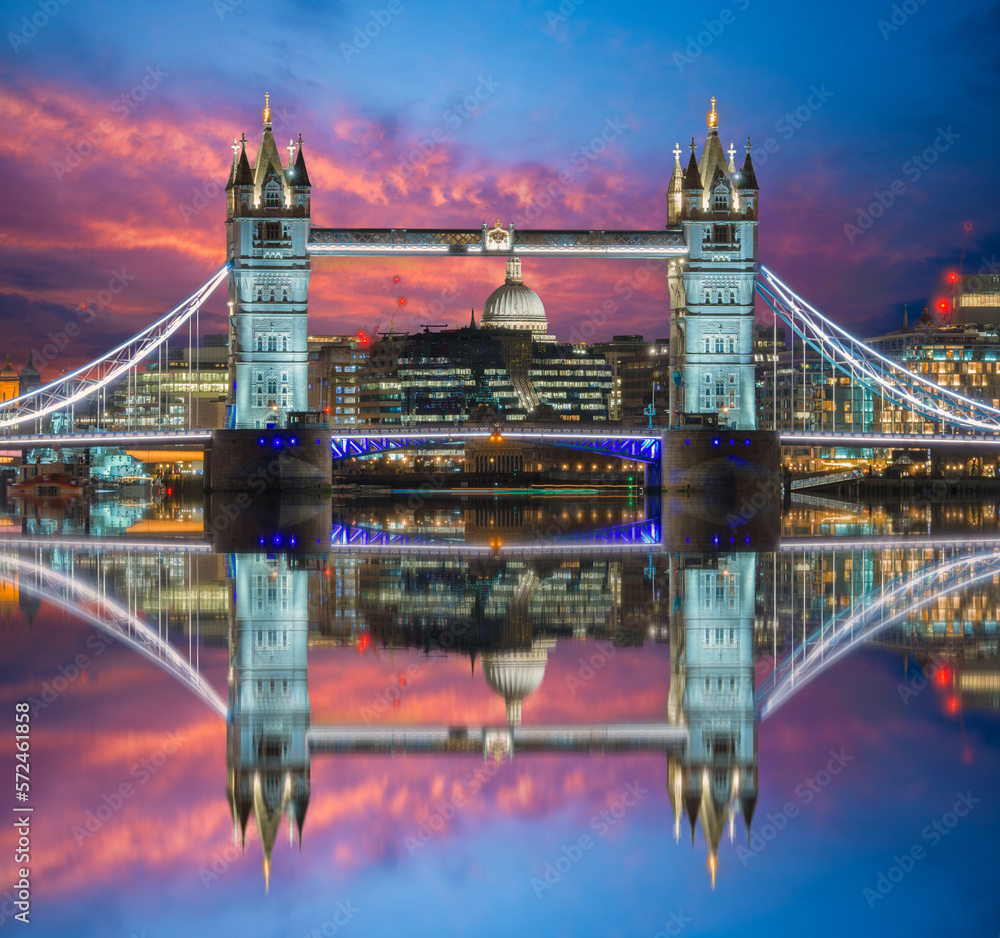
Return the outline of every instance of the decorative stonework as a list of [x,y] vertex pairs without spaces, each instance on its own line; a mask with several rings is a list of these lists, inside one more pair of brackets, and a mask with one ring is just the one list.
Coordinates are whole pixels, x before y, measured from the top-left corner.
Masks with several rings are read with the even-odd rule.
[[499,253],[509,253],[512,247],[512,229],[504,229],[498,217],[493,228],[487,228],[486,223],[483,224],[483,247],[485,251]]

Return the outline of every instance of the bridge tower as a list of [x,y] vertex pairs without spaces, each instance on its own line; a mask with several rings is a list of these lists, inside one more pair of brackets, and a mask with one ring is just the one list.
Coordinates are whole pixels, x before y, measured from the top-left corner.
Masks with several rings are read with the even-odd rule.
[[283,167],[272,131],[271,110],[266,96],[261,140],[252,169],[246,153],[246,137],[234,143],[234,157],[227,188],[227,255],[233,264],[229,279],[229,405],[226,424],[229,429],[283,427],[290,411],[307,411],[307,297],[311,269],[307,248],[310,226],[310,183],[303,154],[301,134],[297,143],[289,141],[287,167]]
[[674,815],[674,835],[679,840],[682,812],[687,815],[692,839],[699,821],[709,850],[709,868],[714,882],[718,844],[727,825],[734,834],[735,814],[742,814],[748,837],[757,798],[757,749],[753,641],[756,587],[756,552],[721,554],[670,554],[669,611],[671,669],[667,722],[689,728],[688,750],[684,758],[669,757],[667,787]]
[[229,643],[230,673],[229,698],[230,719],[227,730],[228,791],[234,824],[234,836],[244,840],[248,818],[252,812],[263,847],[265,878],[269,875],[272,850],[282,818],[287,818],[290,840],[296,830],[300,841],[310,793],[308,666],[308,570],[294,567],[295,562],[288,554],[229,554],[227,561],[235,602],[230,622]]
[[696,162],[694,138],[687,168],[682,172],[679,145],[675,150],[675,163],[668,193],[668,227],[682,226],[688,246],[687,259],[672,261],[667,273],[671,307],[669,396],[672,426],[681,423],[680,414],[717,414],[720,426],[741,430],[756,430],[755,369],[753,359],[754,279],[757,256],[758,188],[748,142],[742,170],[735,169],[735,149],[730,145],[727,162],[718,134],[715,98],[708,119],[708,135],[700,160]]

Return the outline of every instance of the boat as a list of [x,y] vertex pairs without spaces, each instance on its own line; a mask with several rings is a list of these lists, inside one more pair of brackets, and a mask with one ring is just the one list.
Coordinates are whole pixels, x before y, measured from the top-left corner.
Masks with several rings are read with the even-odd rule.
[[88,492],[88,483],[64,473],[48,473],[34,476],[22,481],[10,483],[7,488],[8,494],[14,498],[55,500],[66,501],[86,496]]

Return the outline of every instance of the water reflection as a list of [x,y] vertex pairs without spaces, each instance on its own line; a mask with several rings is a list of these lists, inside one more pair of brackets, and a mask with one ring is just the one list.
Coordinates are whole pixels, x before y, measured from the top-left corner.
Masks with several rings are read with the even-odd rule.
[[[661,831],[691,845],[710,885],[747,876],[739,851],[755,831],[755,809],[775,755],[763,756],[757,740],[788,703],[847,656],[876,645],[900,655],[904,686],[926,671],[943,714],[960,721],[975,710],[1000,710],[1000,541],[985,542],[996,519],[984,513],[978,529],[909,531],[904,541],[878,516],[837,541],[835,509],[796,508],[776,549],[675,550],[666,536],[656,541],[621,535],[659,523],[647,505],[620,503],[572,511],[556,502],[540,505],[474,504],[327,506],[287,515],[281,543],[217,551],[218,530],[192,538],[184,530],[192,515],[158,507],[113,539],[51,533],[26,520],[0,547],[0,615],[11,629],[37,629],[51,606],[96,625],[177,679],[176,695],[194,695],[225,715],[225,790],[232,836],[268,887],[273,868],[294,877],[309,860],[275,851],[283,835],[300,848],[338,836],[328,810],[309,812],[320,791],[343,774],[360,772],[373,784],[387,772],[401,785],[424,772],[423,762],[391,760],[407,754],[462,767],[519,765],[526,806],[554,764],[587,758],[607,773],[636,755],[659,761],[657,798],[670,822]],[[408,832],[442,797],[436,781],[425,797],[407,792]],[[401,792],[366,800],[360,821],[398,815]],[[460,665],[414,681],[412,669],[449,661]],[[317,519],[330,526],[318,546],[305,532]],[[226,803],[214,796],[212,811],[225,817]],[[390,833],[382,833],[381,851],[393,852]],[[334,772],[318,772],[316,761],[337,765]],[[224,672],[204,667],[224,656]],[[359,660],[379,666],[358,671]]]

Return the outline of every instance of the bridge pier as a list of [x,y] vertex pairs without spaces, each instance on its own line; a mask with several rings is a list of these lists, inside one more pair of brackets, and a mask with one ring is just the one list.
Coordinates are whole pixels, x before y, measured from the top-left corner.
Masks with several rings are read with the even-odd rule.
[[663,431],[661,452],[661,541],[667,550],[765,549],[777,542],[780,532],[780,435],[773,431],[744,431],[696,428]]
[[332,483],[331,434],[324,422],[294,419],[298,415],[290,415],[289,426],[285,430],[273,429],[257,430],[245,429],[213,431],[211,447],[206,450],[204,476],[206,492],[239,492],[251,500],[270,493],[286,491],[329,493]]

